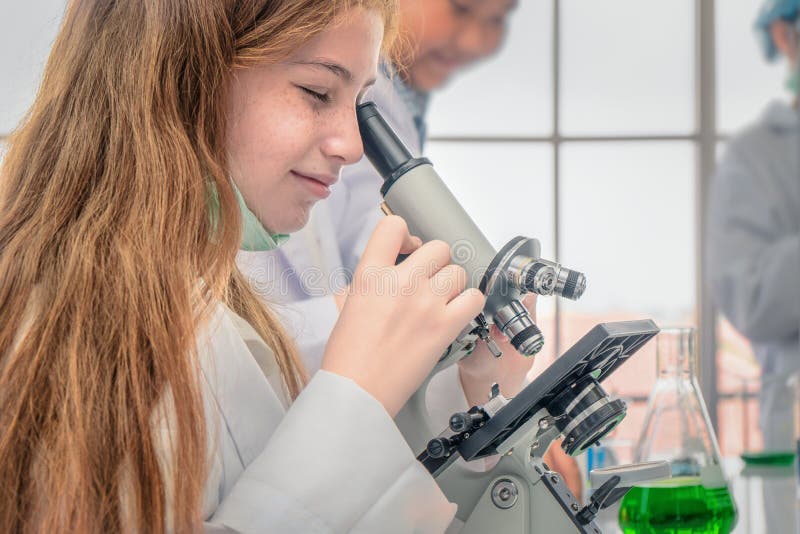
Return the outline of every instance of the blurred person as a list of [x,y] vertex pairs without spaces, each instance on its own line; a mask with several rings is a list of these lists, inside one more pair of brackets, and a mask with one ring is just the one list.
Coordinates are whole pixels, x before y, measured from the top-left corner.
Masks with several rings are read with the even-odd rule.
[[762,372],[759,421],[766,450],[793,450],[792,397],[785,379],[800,368],[800,142],[798,114],[800,19],[800,0],[770,0],[763,5],[755,25],[767,61],[785,60],[787,68],[786,88],[791,92],[792,104],[776,101],[769,103],[761,118],[731,139],[715,172],[710,197],[707,240],[710,283],[715,301],[724,315],[751,343]]
[[[364,157],[361,162],[343,170],[340,183],[331,192],[329,202],[315,206],[308,225],[278,250],[270,252],[239,252],[238,263],[268,300],[284,303],[281,312],[288,328],[298,340],[301,355],[311,371],[319,366],[327,340],[344,302],[347,282],[362,253],[366,240],[382,216],[378,207],[382,200],[379,190],[383,180]],[[406,45],[405,51],[381,66],[378,80],[368,95],[413,154],[418,155],[423,152],[427,129],[425,117],[431,93],[450,82],[458,73],[495,54],[504,41],[508,19],[516,7],[518,0],[400,0],[400,37]],[[493,324],[492,335],[504,354],[495,359],[482,341],[472,354],[433,378],[428,393],[428,405],[434,423],[446,426],[450,414],[484,403],[493,383],[498,383],[503,394],[510,398],[523,388],[535,358],[521,356]],[[544,459],[565,477],[571,489],[580,500],[582,492],[582,479],[576,462],[555,445]],[[535,294],[523,300],[535,321]]]

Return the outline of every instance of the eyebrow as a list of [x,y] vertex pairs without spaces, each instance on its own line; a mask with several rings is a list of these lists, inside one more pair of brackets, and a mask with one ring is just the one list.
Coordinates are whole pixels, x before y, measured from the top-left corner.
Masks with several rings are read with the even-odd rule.
[[321,59],[315,59],[313,60],[299,60],[291,61],[292,64],[312,66],[312,67],[323,68],[328,70],[334,74],[348,82],[352,82],[354,78],[352,73],[348,69],[341,65],[332,61]]
[[[353,74],[345,67],[333,61],[322,59],[315,59],[311,60],[295,60],[290,62],[291,64],[308,66],[327,69],[329,71],[348,82],[352,83],[354,79]],[[376,78],[372,78],[365,83],[364,88],[368,88],[372,86],[377,82]]]

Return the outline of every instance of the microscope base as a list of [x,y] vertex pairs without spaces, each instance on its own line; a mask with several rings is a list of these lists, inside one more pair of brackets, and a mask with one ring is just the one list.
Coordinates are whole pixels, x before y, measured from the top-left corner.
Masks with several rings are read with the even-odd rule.
[[506,464],[504,469],[500,464],[494,472],[507,472],[492,478],[467,519],[460,534],[483,534],[487,532],[567,534],[600,534],[600,530],[594,521],[582,526],[575,518],[580,506],[559,475],[546,469],[540,459],[531,458],[527,466],[520,466],[519,458],[504,457],[500,462]]

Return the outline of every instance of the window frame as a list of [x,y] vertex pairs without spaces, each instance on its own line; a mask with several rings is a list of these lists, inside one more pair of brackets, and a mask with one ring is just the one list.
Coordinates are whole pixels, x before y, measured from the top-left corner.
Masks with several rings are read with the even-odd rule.
[[[694,0],[694,130],[687,134],[596,135],[568,135],[562,133],[560,114],[562,103],[561,93],[562,29],[561,0],[552,0],[552,55],[551,59],[552,79],[551,103],[553,110],[551,134],[546,136],[480,136],[464,135],[431,136],[430,141],[461,143],[503,143],[548,144],[553,152],[553,220],[555,260],[559,261],[562,246],[560,205],[561,201],[560,186],[562,174],[561,148],[564,143],[585,143],[653,141],[658,142],[686,141],[694,145],[696,157],[694,178],[695,198],[695,314],[698,331],[699,363],[699,380],[712,423],[718,430],[718,414],[717,405],[719,400],[717,368],[716,311],[708,285],[703,283],[708,270],[703,259],[706,224],[704,214],[716,161],[716,145],[727,138],[718,131],[716,116],[717,101],[716,86],[716,28],[714,0]],[[560,355],[566,347],[559,346],[563,320],[561,305],[556,298],[555,309],[555,335],[553,339],[555,353]],[[635,398],[634,403],[647,400]]]

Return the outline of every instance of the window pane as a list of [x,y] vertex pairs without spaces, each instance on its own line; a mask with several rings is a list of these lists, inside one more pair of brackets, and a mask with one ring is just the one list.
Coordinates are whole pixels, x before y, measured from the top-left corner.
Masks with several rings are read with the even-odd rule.
[[[562,151],[563,170],[561,186],[561,259],[563,264],[586,273],[588,284],[584,296],[577,301],[562,300],[564,348],[568,347],[598,322],[638,318],[652,318],[659,324],[692,322],[695,290],[694,262],[695,258],[694,202],[693,177],[694,151],[690,143],[670,142],[638,142],[634,143],[565,144]],[[631,392],[647,394],[647,389],[634,388]]]
[[[550,144],[528,143],[520,144],[430,142],[427,154],[442,178],[492,244],[498,249],[515,236],[522,235],[539,239],[542,245],[542,252],[545,257],[554,258],[554,227],[553,150]],[[537,305],[538,322],[545,338],[545,346],[536,361],[551,362],[554,356],[555,324],[554,320],[555,310],[553,299],[541,298]],[[540,372],[538,364],[534,371]]]
[[[561,300],[561,352],[565,350],[599,322],[651,318],[660,326],[692,323],[695,306],[694,149],[689,142],[660,142],[610,143],[580,143],[564,144],[562,152],[562,177],[560,190],[561,264],[585,272],[588,283],[584,296],[578,301]],[[645,413],[645,402],[655,382],[656,366],[654,342],[649,342],[603,383],[610,394],[628,399],[631,410],[612,437],[633,447],[638,439]]]
[[0,104],[0,135],[9,133],[17,124],[33,101],[40,80],[41,72],[58,29],[65,5],[65,0],[43,0],[35,2],[0,2]]
[[552,78],[551,74],[552,36],[552,1],[522,1],[512,15],[506,43],[497,56],[454,78],[449,86],[434,94],[429,115],[429,130],[432,135],[549,135],[552,130]]
[[553,207],[553,179],[552,148],[549,144],[527,143],[523,144],[430,142],[427,153],[439,174],[494,246],[498,248],[519,234],[538,238],[542,243],[544,253],[551,258],[554,250]]
[[563,132],[570,134],[687,133],[693,129],[694,5],[693,0],[562,0],[562,5],[563,95],[561,110]]
[[781,98],[788,100],[788,93],[782,88],[788,70],[784,59],[770,65],[763,57],[760,45],[753,28],[753,23],[764,0],[723,0],[716,2],[717,60],[718,126],[721,132],[731,133],[757,118],[770,99]]

